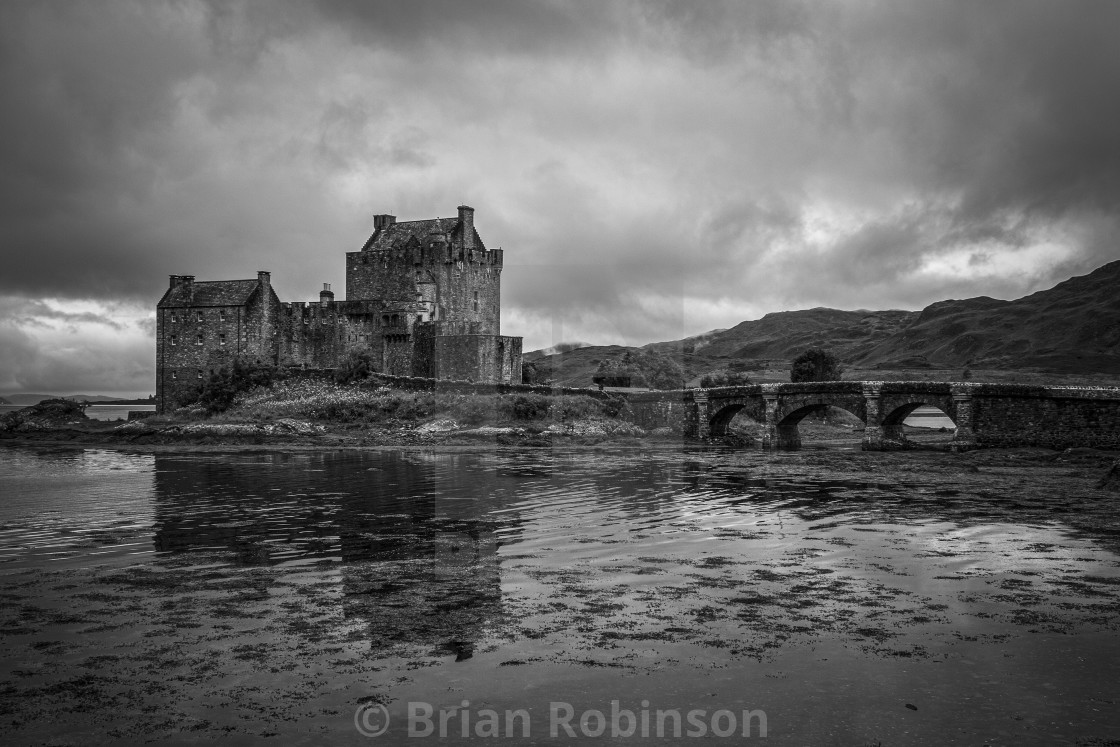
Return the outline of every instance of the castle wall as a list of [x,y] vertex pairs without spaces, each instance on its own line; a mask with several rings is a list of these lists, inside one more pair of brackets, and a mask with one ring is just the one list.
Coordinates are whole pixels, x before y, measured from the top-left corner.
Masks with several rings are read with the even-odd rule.
[[[235,360],[276,364],[276,342],[271,323],[279,304],[265,273],[259,279],[259,288],[245,304],[194,305],[187,302],[180,305],[165,305],[157,308],[157,340],[156,404],[158,413],[175,408],[182,399],[192,396],[209,377],[224,367],[231,367]],[[193,279],[177,278],[175,282],[182,282],[189,291]]]
[[521,338],[478,334],[455,334],[451,335],[437,335],[434,339],[433,366],[436,378],[440,379],[495,383],[519,383],[521,379]]
[[416,246],[385,250],[353,252],[346,255],[346,295],[348,300],[380,299],[401,304],[420,302],[432,307],[424,320],[444,321],[453,320],[480,323],[485,334],[500,334],[500,282],[503,258],[503,251],[457,250],[454,246],[435,242],[426,247]]
[[176,407],[180,399],[196,392],[212,373],[240,361],[306,369],[337,368],[352,350],[368,350],[378,372],[394,376],[416,376],[498,383],[521,383],[521,338],[500,337],[500,279],[504,252],[487,250],[473,227],[473,208],[459,206],[459,219],[420,221],[396,224],[394,216],[375,216],[376,231],[362,251],[346,253],[346,301],[335,301],[327,287],[318,302],[279,303],[267,272],[259,272],[257,280],[213,281],[191,285],[194,276],[173,276],[172,285],[157,307],[157,409],[161,412]]

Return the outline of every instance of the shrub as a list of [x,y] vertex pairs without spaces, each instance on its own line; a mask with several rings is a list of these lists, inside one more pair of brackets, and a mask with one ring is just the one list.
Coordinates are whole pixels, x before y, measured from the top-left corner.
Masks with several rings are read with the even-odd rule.
[[595,415],[601,415],[604,411],[597,399],[583,395],[574,396],[558,396],[552,398],[551,406],[548,411],[552,418],[557,421],[567,421],[580,419]]
[[357,348],[349,351],[334,375],[336,383],[347,384],[368,378],[375,370],[372,352],[365,348]]
[[260,387],[270,386],[274,381],[283,376],[276,367],[259,364],[245,364],[240,361],[235,361],[231,370],[223,367],[217,372],[211,375],[199,391],[195,399],[209,414],[223,413],[231,407],[238,394]]
[[470,425],[479,425],[494,419],[497,409],[497,405],[493,398],[468,395],[464,395],[458,398],[451,409],[451,413],[458,422]]
[[791,366],[791,382],[840,381],[843,368],[838,358],[829,351],[821,348],[811,348],[794,359]]
[[549,412],[549,398],[543,395],[535,394],[517,394],[512,396],[504,398],[503,405],[510,418],[521,420],[537,420],[545,418]]

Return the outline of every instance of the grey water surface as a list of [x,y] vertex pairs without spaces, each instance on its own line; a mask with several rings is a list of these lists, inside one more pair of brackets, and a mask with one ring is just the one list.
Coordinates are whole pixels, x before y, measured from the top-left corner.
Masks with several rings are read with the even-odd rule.
[[0,687],[5,743],[375,743],[361,733],[390,722],[379,743],[409,743],[409,712],[434,715],[416,722],[456,743],[496,730],[509,744],[588,740],[625,744],[658,737],[723,741],[761,736],[776,744],[1097,744],[1120,735],[1115,667],[1120,651],[1120,562],[1115,545],[1049,518],[1046,496],[1033,506],[968,480],[785,468],[780,457],[625,451],[407,451],[127,453],[102,448],[0,448]]

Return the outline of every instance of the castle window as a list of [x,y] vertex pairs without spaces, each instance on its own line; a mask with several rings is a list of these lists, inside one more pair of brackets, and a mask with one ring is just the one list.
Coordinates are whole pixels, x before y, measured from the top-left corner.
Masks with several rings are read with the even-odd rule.
[[222,333],[220,334],[219,335],[219,344],[221,345],[225,345],[226,343],[226,334]]
[[176,312],[171,312],[170,316],[170,320],[172,323],[176,323],[178,321]]
[[203,337],[201,334],[196,336],[196,345],[202,345],[203,343]]
[[203,321],[203,312],[197,310],[196,315],[196,321],[201,322]]
[[202,380],[203,376],[203,370],[198,368],[197,373],[197,378]]
[[170,338],[170,345],[174,346],[177,345],[177,336],[175,335],[171,335]]
[[173,380],[177,380],[178,376],[176,371],[172,371],[171,373],[171,377]]
[[479,295],[477,291],[475,291],[474,294],[473,307],[476,312],[479,310]]
[[219,310],[219,321],[223,322],[226,321],[226,311],[224,310]]

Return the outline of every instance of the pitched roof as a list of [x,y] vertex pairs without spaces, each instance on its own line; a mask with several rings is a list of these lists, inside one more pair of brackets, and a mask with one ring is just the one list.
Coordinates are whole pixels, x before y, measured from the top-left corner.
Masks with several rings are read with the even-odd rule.
[[209,306],[238,306],[247,304],[252,294],[259,286],[259,280],[247,280],[197,281],[189,283],[182,283],[168,290],[158,304],[159,307]]
[[[446,233],[450,243],[461,243],[463,230],[462,225],[457,217],[396,222],[375,232],[363,246],[361,250],[384,250],[398,245],[402,246],[414,236],[421,244],[425,244],[428,236],[434,233]],[[485,247],[476,229],[474,235],[474,245],[477,249],[485,251]]]

